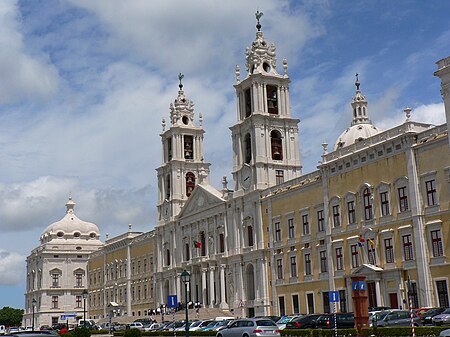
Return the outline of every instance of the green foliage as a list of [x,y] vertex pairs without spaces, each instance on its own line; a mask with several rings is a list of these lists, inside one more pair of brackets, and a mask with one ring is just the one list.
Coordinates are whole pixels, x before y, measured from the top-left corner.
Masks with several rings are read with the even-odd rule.
[[123,335],[125,337],[142,337],[142,331],[136,328],[131,328],[133,329],[126,330]]
[[90,333],[91,331],[91,335],[102,335],[109,334],[109,330],[91,330]]
[[20,326],[22,321],[24,310],[22,309],[16,309],[9,307],[3,307],[0,311],[0,324],[7,326]]
[[85,328],[77,328],[74,330],[69,331],[63,335],[65,336],[63,337],[89,337],[91,336],[91,332],[89,329]]

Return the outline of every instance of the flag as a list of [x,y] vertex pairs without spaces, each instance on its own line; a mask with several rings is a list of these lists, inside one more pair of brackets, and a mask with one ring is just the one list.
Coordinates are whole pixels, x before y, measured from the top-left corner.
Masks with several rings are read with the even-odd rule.
[[201,247],[201,243],[195,240],[194,239],[194,244],[195,248],[200,248]]
[[373,239],[368,239],[369,244],[373,247],[375,246],[375,243]]
[[361,235],[359,236],[359,240],[361,243],[365,242],[365,238]]

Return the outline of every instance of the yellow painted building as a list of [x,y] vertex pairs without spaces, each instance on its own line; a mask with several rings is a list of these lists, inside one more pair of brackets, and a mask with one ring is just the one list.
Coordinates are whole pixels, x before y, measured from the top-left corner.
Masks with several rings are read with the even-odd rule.
[[89,317],[96,319],[126,316],[149,316],[149,310],[154,310],[153,292],[154,244],[154,232],[132,232],[130,224],[130,230],[122,235],[106,240],[104,247],[90,256],[88,267],[89,283]]

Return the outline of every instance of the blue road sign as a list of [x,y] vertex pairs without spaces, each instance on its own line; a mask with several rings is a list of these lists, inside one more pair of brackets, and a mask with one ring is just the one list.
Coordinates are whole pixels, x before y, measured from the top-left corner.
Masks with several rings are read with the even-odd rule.
[[339,292],[337,291],[330,291],[329,294],[329,298],[330,302],[339,302]]
[[168,298],[168,307],[173,308],[177,307],[178,302],[177,299],[177,295],[169,295]]
[[352,289],[355,290],[366,290],[367,287],[366,282],[362,281],[353,281],[352,284]]

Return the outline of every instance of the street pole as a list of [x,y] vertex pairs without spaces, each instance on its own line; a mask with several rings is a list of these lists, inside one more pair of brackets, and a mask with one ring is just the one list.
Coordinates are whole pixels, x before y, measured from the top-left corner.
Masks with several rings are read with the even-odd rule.
[[35,317],[35,309],[36,301],[33,297],[32,302],[32,331],[34,331],[34,326],[35,320],[34,315]]
[[84,312],[83,319],[84,319],[83,322],[83,328],[86,328],[86,301],[88,294],[88,292],[85,288],[82,293],[82,295],[84,303],[84,309],[83,314]]
[[190,274],[185,269],[181,274],[181,279],[185,286],[185,303],[186,309],[185,330],[185,337],[189,337],[189,326],[188,321],[189,323],[188,312],[188,285],[190,281]]

